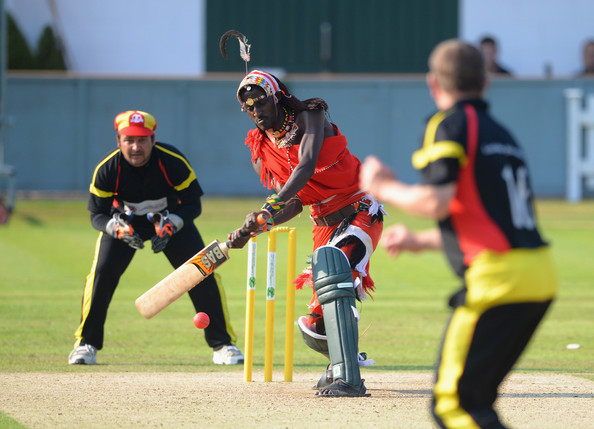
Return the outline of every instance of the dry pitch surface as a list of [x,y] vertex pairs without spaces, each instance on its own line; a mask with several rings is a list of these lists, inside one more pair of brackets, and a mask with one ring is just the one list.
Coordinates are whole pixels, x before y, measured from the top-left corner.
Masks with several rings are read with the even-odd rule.
[[[243,373],[86,373],[0,373],[0,410],[28,428],[193,428],[201,426],[211,428],[235,427],[242,428],[311,428],[324,427],[357,428],[435,428],[427,411],[431,392],[432,375],[428,373],[388,372],[366,372],[366,385],[372,397],[333,399],[315,397],[311,388],[320,374],[296,372],[293,383],[280,382],[264,383],[262,373],[255,372],[253,383],[243,382]],[[574,376],[558,374],[514,374],[503,384],[497,406],[505,423],[515,428],[555,429],[574,428],[594,428],[594,382]],[[283,374],[275,373],[275,380],[282,380]]]

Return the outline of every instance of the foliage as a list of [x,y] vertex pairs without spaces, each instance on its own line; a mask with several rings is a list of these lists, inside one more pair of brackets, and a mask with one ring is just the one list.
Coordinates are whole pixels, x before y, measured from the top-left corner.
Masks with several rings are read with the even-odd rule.
[[30,70],[35,68],[35,60],[29,46],[18,25],[12,16],[8,12],[6,15],[8,46],[8,68],[16,70]]
[[51,26],[47,25],[43,30],[39,38],[34,54],[26,39],[23,35],[18,24],[10,14],[6,12],[7,25],[8,33],[7,37],[8,41],[8,69],[13,70],[65,70],[66,67],[61,48]]
[[44,29],[39,39],[36,57],[36,65],[38,69],[51,70],[65,70],[66,68],[61,48],[57,39],[52,29],[48,24]]

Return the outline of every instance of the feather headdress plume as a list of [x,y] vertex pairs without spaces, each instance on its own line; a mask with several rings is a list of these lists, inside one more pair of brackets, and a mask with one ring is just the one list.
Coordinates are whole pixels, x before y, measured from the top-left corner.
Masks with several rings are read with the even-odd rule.
[[247,37],[240,32],[236,30],[229,30],[221,36],[219,44],[220,52],[224,59],[228,58],[226,50],[226,44],[229,38],[235,37],[239,40],[240,54],[241,58],[245,61],[246,69],[246,75],[248,72],[248,63],[250,60],[250,51],[251,45],[247,43]]

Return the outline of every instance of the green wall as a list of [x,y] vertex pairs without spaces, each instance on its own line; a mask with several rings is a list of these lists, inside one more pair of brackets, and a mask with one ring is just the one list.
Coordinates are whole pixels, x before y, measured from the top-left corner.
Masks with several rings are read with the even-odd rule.
[[[234,38],[228,44],[229,60],[224,60],[216,48],[221,35],[227,30],[234,29],[244,33],[252,47],[251,67],[271,67],[283,69],[290,73],[310,73],[325,72],[350,73],[389,73],[396,72],[409,73],[426,72],[426,60],[431,50],[439,41],[458,36],[458,0],[308,0],[292,1],[265,0],[254,3],[248,3],[242,0],[207,0],[207,7],[207,52],[207,71],[240,71],[246,68],[239,56],[237,42]],[[322,54],[321,44],[330,48],[327,55]],[[329,40],[321,34],[330,35]]]
[[[205,191],[211,195],[266,195],[251,167],[249,152],[244,143],[246,131],[253,126],[235,98],[236,87],[244,74],[238,73],[211,80],[129,80],[55,77],[8,74],[6,112],[13,124],[5,130],[5,162],[17,167],[17,187],[21,190],[87,190],[92,172],[98,161],[116,146],[113,119],[118,112],[131,109],[145,110],[155,115],[158,122],[157,139],[177,145],[189,158]],[[394,75],[380,79],[312,76],[305,80],[288,77],[287,82],[294,93],[301,99],[317,96],[327,99],[331,118],[348,138],[351,151],[361,158],[372,153],[379,155],[397,170],[400,177],[407,182],[418,181],[418,174],[411,168],[410,156],[417,147],[425,118],[435,110],[422,75],[405,78]],[[526,149],[535,189],[538,196],[563,196],[565,191],[565,153],[566,121],[564,89],[575,86],[594,93],[594,80],[502,80],[493,82],[486,96],[495,115],[508,127]]]

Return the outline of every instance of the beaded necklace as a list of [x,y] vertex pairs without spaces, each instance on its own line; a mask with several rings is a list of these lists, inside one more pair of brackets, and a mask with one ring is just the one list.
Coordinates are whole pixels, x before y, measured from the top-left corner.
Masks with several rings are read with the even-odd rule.
[[286,114],[284,123],[280,131],[271,133],[269,134],[269,138],[271,134],[273,138],[270,139],[274,141],[278,148],[283,148],[292,146],[297,135],[299,130],[299,127],[295,121],[295,113],[292,109],[288,111],[285,109]]
[[283,110],[285,114],[284,121],[282,125],[278,131],[273,131],[272,134],[276,140],[284,136],[291,128],[291,126],[294,122],[294,113],[293,111],[289,112],[284,106]]

